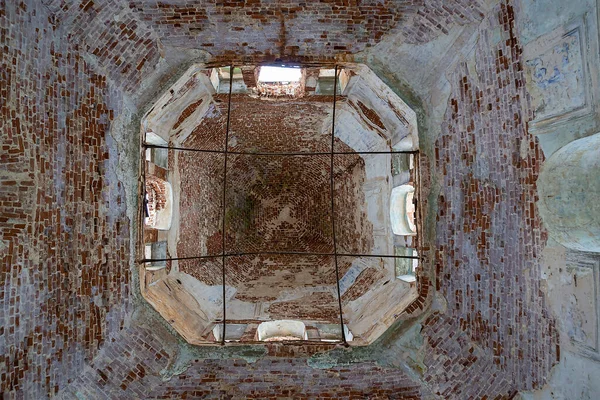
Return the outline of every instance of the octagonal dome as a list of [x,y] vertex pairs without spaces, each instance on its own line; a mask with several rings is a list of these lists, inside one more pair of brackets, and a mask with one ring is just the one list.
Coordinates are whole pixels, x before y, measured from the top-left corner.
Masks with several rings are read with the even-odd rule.
[[[262,78],[260,65],[217,68],[193,65],[152,107],[141,123],[146,153],[144,168],[146,188],[142,293],[147,300],[189,343],[202,345],[222,342],[241,343],[281,340],[343,342],[358,346],[371,343],[390,326],[417,296],[414,271],[417,267],[420,242],[418,214],[410,202],[419,200],[418,172],[413,159],[418,146],[416,114],[365,65],[351,64],[338,67],[288,66],[300,79]],[[393,231],[400,223],[412,230]],[[399,200],[398,189],[411,195]]]

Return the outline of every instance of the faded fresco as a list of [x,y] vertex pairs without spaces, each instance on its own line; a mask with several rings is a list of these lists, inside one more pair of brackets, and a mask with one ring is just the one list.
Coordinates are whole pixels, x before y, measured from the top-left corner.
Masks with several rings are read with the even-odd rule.
[[526,62],[528,74],[528,86],[532,99],[535,115],[535,120],[540,121],[564,114],[584,107],[586,103],[586,95],[583,62],[579,29],[575,29],[560,38],[554,45],[544,51],[538,56]]

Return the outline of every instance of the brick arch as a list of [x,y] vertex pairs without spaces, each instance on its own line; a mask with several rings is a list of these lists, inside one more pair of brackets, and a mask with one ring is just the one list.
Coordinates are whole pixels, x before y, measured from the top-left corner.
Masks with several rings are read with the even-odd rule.
[[152,227],[156,227],[158,224],[158,213],[162,211],[168,211],[167,208],[168,194],[170,190],[168,182],[154,176],[147,176],[145,184],[146,188],[147,209],[148,215],[145,221],[146,225]]

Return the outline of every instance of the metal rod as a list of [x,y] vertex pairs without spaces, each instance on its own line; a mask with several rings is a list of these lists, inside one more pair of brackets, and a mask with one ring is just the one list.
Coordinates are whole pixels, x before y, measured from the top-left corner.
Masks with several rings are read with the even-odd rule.
[[334,190],[334,157],[335,135],[335,123],[336,113],[337,93],[338,67],[336,63],[334,71],[334,89],[333,100],[332,123],[330,161],[330,184],[331,206],[332,239],[333,240],[334,258],[336,277],[336,281],[338,300],[342,338],[344,345],[348,346],[344,328],[343,311],[341,296],[340,282],[338,260],[336,236]]
[[[141,255],[145,256],[145,241],[144,236],[147,228],[145,224],[145,216],[144,211],[147,211],[147,209],[144,205],[144,210],[140,210],[138,217],[139,217],[140,228],[138,231],[138,238],[140,245],[138,253],[139,256],[141,250]],[[141,163],[142,161],[141,170],[141,194],[143,197],[143,202],[146,203],[146,172],[147,164],[145,156],[145,151],[141,150]]]
[[[149,262],[175,261],[178,260],[205,259],[227,257],[225,258],[234,257],[266,255],[287,255],[310,256],[334,256],[337,254],[335,253],[321,253],[282,251],[283,252],[271,251],[272,252],[265,251],[261,252],[251,252],[229,253],[214,255],[209,255],[185,257],[161,259],[143,259],[139,261],[140,263]],[[376,258],[384,258],[417,259],[421,259],[421,256],[390,255],[372,254],[339,253],[337,253],[338,257],[353,257]]]
[[228,340],[226,344],[230,344],[237,345],[235,344],[252,345],[264,345],[269,343],[271,344],[275,343],[288,346],[297,346],[310,344],[334,347],[338,345],[344,343],[339,339],[332,339],[328,341],[320,340],[284,340],[273,342],[269,342],[253,340],[244,341],[240,339],[235,339],[233,340]]
[[[205,149],[197,149],[181,147],[166,146],[147,144],[143,144],[147,148],[153,148],[173,150],[199,152],[209,153],[242,155],[257,156],[314,156],[325,155],[329,156],[333,152],[255,152],[233,151],[229,151]],[[417,154],[419,150],[413,151],[348,151],[344,152],[338,151],[334,151],[333,154],[336,155],[386,154]]]
[[[419,256],[423,258],[424,256],[424,250],[423,252],[424,245],[423,241],[424,235],[424,231],[423,226],[424,222],[423,217],[423,202],[421,196],[423,195],[421,177],[421,169],[420,160],[417,153],[413,158],[415,169],[415,184],[417,192],[417,198],[416,196],[417,206],[417,222],[416,220],[417,231],[418,251]],[[423,261],[421,258],[420,262],[421,262],[420,268],[424,268]]]
[[234,67],[231,63],[229,74],[230,76],[227,113],[226,132],[225,140],[224,163],[223,179],[222,210],[222,279],[223,323],[223,328],[221,345],[225,345],[226,329],[226,258],[225,254],[226,246],[226,195],[227,172],[228,150],[228,141],[230,126],[232,89],[233,83],[233,75]]
[[171,146],[156,145],[150,144],[144,144],[142,145],[146,148],[151,148],[172,150],[185,151],[199,152],[210,153],[214,153],[223,154],[226,152],[222,150],[200,149],[196,149],[183,147]]
[[226,254],[227,257],[232,257],[254,255],[294,255],[317,256],[334,256],[337,254],[338,257],[360,257],[383,258],[401,258],[418,259],[421,257],[415,256],[393,255],[369,254],[345,253],[328,253],[306,252],[282,251],[263,251],[259,252],[251,252],[229,253]]
[[218,258],[222,258],[224,254],[219,254],[217,255],[207,255],[201,256],[179,257],[170,258],[158,259],[143,259],[139,261],[140,263],[149,262],[154,262],[173,261],[190,260],[199,259]]

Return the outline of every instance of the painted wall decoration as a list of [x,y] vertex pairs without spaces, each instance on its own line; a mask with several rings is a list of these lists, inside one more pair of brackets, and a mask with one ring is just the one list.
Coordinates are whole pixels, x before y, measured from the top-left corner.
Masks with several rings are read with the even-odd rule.
[[543,49],[538,56],[526,61],[526,66],[528,74],[528,88],[531,95],[535,121],[542,121],[574,111],[578,110],[586,106],[586,89],[584,65],[582,51],[580,29],[576,28],[567,33],[552,44],[549,48]]

